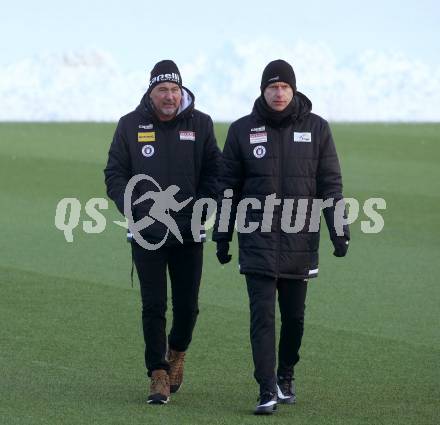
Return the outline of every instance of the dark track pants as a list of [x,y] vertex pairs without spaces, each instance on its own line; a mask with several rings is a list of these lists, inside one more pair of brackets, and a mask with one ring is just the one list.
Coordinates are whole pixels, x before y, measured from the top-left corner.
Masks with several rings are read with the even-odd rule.
[[281,327],[278,351],[278,362],[277,375],[289,378],[293,378],[295,364],[299,361],[299,353],[304,327],[305,302],[307,290],[307,283],[303,280],[276,279],[261,275],[246,275],[247,286],[250,305],[250,335],[254,365],[255,369],[254,374],[255,378],[259,384],[261,392],[276,392],[276,377],[275,373],[276,361],[275,332],[275,298],[278,289],[278,300],[281,316]]
[[169,365],[165,358],[167,348],[166,325],[167,293],[167,266],[170,275],[172,295],[173,318],[170,333],[168,337],[168,344],[171,349],[178,351],[186,351],[192,339],[192,334],[198,314],[198,296],[202,270],[203,256],[203,243],[188,244],[170,247],[162,247],[154,251],[145,250],[137,244],[133,243],[133,256],[140,282],[142,305],[142,319],[145,347],[145,364],[150,377],[153,370],[162,369],[169,370]]

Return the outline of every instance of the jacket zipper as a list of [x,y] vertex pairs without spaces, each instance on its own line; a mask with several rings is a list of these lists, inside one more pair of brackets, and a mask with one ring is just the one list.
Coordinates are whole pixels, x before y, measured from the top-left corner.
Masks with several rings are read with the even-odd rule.
[[[283,175],[283,160],[282,156],[283,146],[283,141],[281,135],[281,128],[276,128],[279,143],[278,144],[279,151],[278,154],[278,168],[279,172],[278,179],[278,190],[277,197],[279,196],[281,200],[282,187]],[[278,279],[280,276],[280,265],[281,243],[281,215],[280,211],[282,211],[281,204],[278,211],[277,234],[277,266],[276,271]]]

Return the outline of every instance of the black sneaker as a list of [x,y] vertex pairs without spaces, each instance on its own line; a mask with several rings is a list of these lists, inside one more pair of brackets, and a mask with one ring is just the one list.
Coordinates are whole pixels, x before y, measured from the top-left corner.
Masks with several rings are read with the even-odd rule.
[[284,404],[294,404],[296,401],[295,387],[294,383],[292,379],[279,376],[277,379],[277,390],[278,402]]
[[258,403],[254,411],[255,416],[256,415],[268,415],[273,413],[276,411],[277,403],[277,397],[275,393],[267,392],[263,392],[260,396],[258,400]]

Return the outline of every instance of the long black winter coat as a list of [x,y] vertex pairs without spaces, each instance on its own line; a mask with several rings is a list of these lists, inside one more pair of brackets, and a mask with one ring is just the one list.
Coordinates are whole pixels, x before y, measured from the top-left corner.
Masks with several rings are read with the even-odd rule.
[[[104,171],[108,195],[115,203],[120,212],[124,215],[124,193],[127,183],[133,175],[145,174],[153,178],[160,186],[163,191],[171,185],[177,185],[180,189],[175,198],[179,203],[191,197],[192,201],[180,211],[170,213],[178,226],[184,243],[195,241],[191,232],[191,217],[194,203],[197,199],[205,197],[217,198],[216,181],[219,170],[220,154],[215,138],[212,119],[207,115],[194,108],[194,96],[188,89],[182,88],[183,98],[181,110],[172,121],[158,121],[146,93],[137,108],[120,119],[110,147],[107,166]],[[162,241],[167,229],[165,225],[157,221],[140,232],[149,243],[156,243]],[[134,220],[137,221],[148,215],[154,201],[148,199],[132,207]],[[143,180],[137,184],[132,199],[133,201],[149,191],[159,191],[153,183]],[[170,232],[164,245],[172,245],[178,243]]]
[[[342,198],[342,182],[339,162],[329,126],[325,120],[311,112],[311,101],[298,91],[294,97],[295,111],[279,125],[275,124],[257,108],[257,102],[263,102],[261,98],[257,99],[252,113],[234,122],[230,127],[224,149],[219,187],[219,193],[222,197],[224,189],[233,189],[233,214],[239,201],[245,198],[255,198],[261,201],[262,208],[247,208],[245,215],[246,222],[262,222],[265,197],[274,193],[281,202],[281,206],[275,207],[272,221],[269,225],[269,231],[262,232],[261,228],[251,233],[238,233],[240,271],[244,274],[262,274],[280,278],[301,279],[316,277],[318,273],[319,232],[309,232],[310,213],[313,199]],[[309,206],[306,213],[304,229],[297,233],[287,233],[281,230],[281,214],[283,202],[288,199],[294,200],[292,215],[292,227],[294,223],[298,199],[309,199]],[[233,224],[235,217],[232,213],[227,232],[220,232],[218,225],[220,208],[219,208],[213,237],[214,241],[230,241],[234,229]],[[334,235],[334,229],[329,228],[330,236]],[[348,227],[345,231],[348,238]]]

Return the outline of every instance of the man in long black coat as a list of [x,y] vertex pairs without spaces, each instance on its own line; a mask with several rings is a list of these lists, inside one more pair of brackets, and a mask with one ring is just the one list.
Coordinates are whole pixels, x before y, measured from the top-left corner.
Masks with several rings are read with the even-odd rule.
[[[194,108],[195,97],[189,89],[183,86],[179,69],[173,61],[165,60],[157,63],[151,72],[149,87],[137,108],[120,119],[109,151],[108,163],[104,171],[108,195],[115,203],[120,212],[126,215],[134,235],[132,246],[133,257],[139,277],[142,301],[142,319],[145,344],[145,363],[151,382],[148,404],[164,404],[168,402],[170,394],[176,392],[182,384],[185,353],[190,344],[198,313],[198,296],[202,271],[204,231],[202,227],[196,236],[191,224],[194,204],[199,199],[217,196],[216,181],[220,156],[214,133],[212,118]],[[173,314],[173,321],[167,341],[166,328],[167,288],[167,268],[171,279]],[[129,190],[133,181],[139,177],[136,186]]]
[[[292,66],[281,59],[268,63],[264,70],[261,82],[261,96],[256,100],[251,114],[241,118],[231,125],[224,148],[219,190],[220,198],[213,238],[217,243],[217,256],[222,265],[232,259],[228,252],[234,228],[235,215],[237,211],[240,272],[245,275],[250,303],[251,325],[251,342],[255,371],[254,375],[260,387],[260,397],[255,414],[270,414],[275,410],[277,402],[295,403],[294,367],[298,360],[304,325],[304,313],[308,279],[318,276],[319,219],[321,210],[316,201],[322,199],[324,215],[335,250],[334,255],[344,257],[348,248],[349,230],[344,220],[341,170],[329,125],[323,118],[311,112],[312,104],[306,96],[296,90],[296,79]],[[275,326],[275,301],[277,289],[282,322],[276,373]],[[227,219],[221,208],[229,202],[232,212]]]

